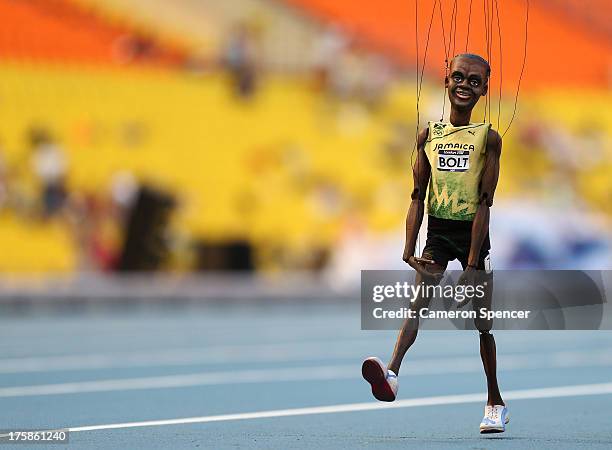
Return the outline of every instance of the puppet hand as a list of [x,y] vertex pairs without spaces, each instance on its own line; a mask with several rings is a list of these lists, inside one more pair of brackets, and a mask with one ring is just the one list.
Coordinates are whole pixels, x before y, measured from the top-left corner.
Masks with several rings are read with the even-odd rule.
[[[461,285],[466,286],[474,286],[475,288],[476,283],[476,279],[479,272],[472,266],[467,266],[459,278],[458,283],[457,281],[457,286]],[[457,308],[461,308],[467,304],[473,299],[471,295],[466,297],[463,301],[457,302]]]
[[409,265],[425,278],[436,281],[440,281],[443,276],[443,272],[435,272],[430,270],[427,266],[435,265],[435,261],[429,259],[410,256],[407,261]]

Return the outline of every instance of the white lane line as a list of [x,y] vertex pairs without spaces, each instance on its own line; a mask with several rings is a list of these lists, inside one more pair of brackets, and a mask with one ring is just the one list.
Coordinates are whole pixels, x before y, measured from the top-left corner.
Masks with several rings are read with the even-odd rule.
[[[363,349],[376,347],[376,340],[339,340],[323,345],[319,342],[283,343],[260,345],[230,345],[188,349],[183,348],[169,349],[153,352],[109,353],[13,358],[0,359],[0,374],[23,373],[120,368],[153,367],[222,364],[229,363],[317,361],[365,356]],[[578,360],[586,364],[594,360],[596,364],[601,362],[612,363],[612,348],[602,348],[589,351],[567,351],[554,353],[560,359],[565,359],[570,362]],[[520,354],[504,355],[504,360],[516,358],[528,358],[539,355]],[[436,361],[446,361],[450,358],[440,358]]]
[[[210,355],[212,363],[239,362],[253,355],[266,357],[273,361],[279,361],[287,354],[287,361],[302,359],[291,354],[321,354],[329,348],[335,348],[339,356],[348,347],[353,350],[352,355],[363,356],[358,350],[391,345],[394,341],[395,335],[386,336],[377,332],[370,333],[376,333],[367,338],[359,337],[336,337],[332,340],[312,339],[288,342],[278,342],[239,344],[167,347],[167,342],[160,346],[145,347],[128,352],[107,351],[103,350],[84,352],[55,352],[51,354],[33,354],[29,356],[12,356],[22,355],[32,349],[32,345],[19,347],[17,341],[6,344],[0,333],[0,373],[43,372],[66,370],[83,370],[125,367],[142,367],[160,365],[186,365],[199,363],[204,352]],[[434,331],[427,336],[426,344],[435,352],[435,356],[444,356],[452,350],[448,346],[450,336],[444,332]],[[525,348],[524,344],[533,340],[532,335],[512,334],[511,340],[502,339],[504,349],[508,352],[516,351],[520,352]],[[563,336],[551,332],[542,335],[542,353],[558,349],[564,340]],[[467,346],[473,350],[474,335],[468,332],[454,334],[452,338],[453,345],[458,347]],[[582,341],[581,348],[591,348],[595,345],[600,346],[603,342],[599,339]],[[53,344],[53,349],[68,349],[66,342]],[[574,347],[578,342],[575,334],[569,333]],[[555,345],[550,349],[546,348],[547,343]],[[91,340],[87,340],[85,347],[90,346]],[[552,334],[553,341],[547,342]],[[9,350],[1,349],[5,345]],[[134,349],[134,342],[129,345]]]
[[360,349],[375,345],[376,341],[360,339],[362,340],[340,340],[324,344],[320,342],[298,343],[286,343],[259,345],[229,345],[190,349],[170,349],[153,352],[110,353],[14,358],[0,359],[0,374],[8,373],[49,372],[54,371],[161,366],[175,366],[197,364],[217,364],[241,362],[270,362],[281,361],[285,362],[319,360],[361,355]]
[[[234,385],[254,383],[353,379],[361,376],[360,365],[336,365],[244,370],[193,373],[181,375],[112,379],[39,385],[4,387],[0,389],[0,398],[53,395],[134,390],[173,388],[213,385]],[[612,366],[612,353],[608,351],[600,352],[560,352],[545,354],[530,354],[504,355],[498,367],[499,372],[514,370],[551,368],[592,367]],[[442,358],[414,360],[408,362],[401,374],[416,375],[437,375],[482,372],[480,358],[476,357]]]
[[[69,432],[77,432],[101,430],[161,426],[242,420],[340,413],[402,408],[428,406],[462,404],[480,402],[485,400],[485,393],[472,393],[472,394],[438,396],[401,400],[391,403],[372,402],[301,408],[218,415],[149,421],[119,423],[76,427],[69,428]],[[550,398],[612,394],[612,383],[574,385],[557,387],[507,391],[503,393],[506,400],[516,400]]]
[[322,380],[354,378],[357,367],[353,365],[345,365],[341,366],[329,366],[251,370],[199,373],[183,375],[118,379],[26,386],[21,386],[0,388],[0,397],[16,397],[101,392],[169,388],[176,388],[194,386],[272,382]]

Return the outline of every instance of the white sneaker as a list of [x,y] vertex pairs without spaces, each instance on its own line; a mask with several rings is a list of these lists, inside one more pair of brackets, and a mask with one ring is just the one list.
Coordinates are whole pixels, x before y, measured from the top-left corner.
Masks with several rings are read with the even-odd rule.
[[505,426],[509,421],[508,408],[503,405],[498,405],[490,406],[485,406],[485,411],[483,419],[480,425],[480,433],[500,433],[505,431]]
[[391,402],[395,400],[397,395],[398,385],[397,375],[392,371],[387,369],[384,363],[377,357],[369,357],[362,363],[362,373],[363,377],[371,386],[372,392],[375,398],[381,401]]

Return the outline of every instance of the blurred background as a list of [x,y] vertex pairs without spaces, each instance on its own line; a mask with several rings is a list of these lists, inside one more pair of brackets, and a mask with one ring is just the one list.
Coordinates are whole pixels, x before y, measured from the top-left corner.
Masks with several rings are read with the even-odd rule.
[[[491,219],[492,262],[495,269],[612,269],[612,45],[610,0],[530,0],[526,67],[522,76],[527,0],[408,0],[0,0],[0,391],[2,428],[43,429],[373,401],[359,369],[367,355],[390,356],[396,332],[360,330],[359,287],[361,269],[403,269],[404,223],[412,189],[411,163],[416,129],[450,111],[443,87],[446,59],[465,51],[485,55],[492,67],[489,98],[480,102],[471,120],[488,121],[505,136],[500,178]],[[361,448],[373,442],[386,446],[483,446],[476,433],[481,404],[429,407],[405,412],[332,415],[125,430],[118,433],[76,433],[69,439],[80,448],[195,448],[203,441],[215,448]],[[612,334],[597,331],[544,333],[496,332],[501,386],[506,391],[589,383],[610,383]],[[586,398],[515,401],[518,438],[505,444],[580,448],[609,445],[609,400],[603,394]],[[484,378],[473,332],[425,332],[408,356],[401,397],[482,393]],[[610,393],[609,384],[590,389],[592,394]],[[444,431],[439,430],[439,417],[452,417]]]
[[[396,0],[380,1],[375,10],[367,3],[341,0],[0,0],[0,267],[5,285],[34,278],[67,279],[83,276],[150,272],[183,276],[211,273],[241,273],[268,280],[291,273],[316,274],[341,289],[358,285],[360,269],[402,268],[403,223],[412,192],[411,161],[416,125],[416,60],[424,74],[419,117],[421,127],[448,111],[443,84],[445,55],[467,51],[490,57],[492,72],[488,119],[503,133],[511,121],[523,61],[526,3],[520,0],[503,1],[489,26],[481,4],[445,1],[434,12],[429,40],[427,30],[437,1],[425,0],[415,3]],[[612,259],[612,93],[612,52],[609,1],[543,0],[532,2],[529,19],[528,51],[516,116],[505,138],[500,180],[492,220],[493,264],[498,268],[610,268]],[[484,116],[484,98],[472,119],[480,122]]]

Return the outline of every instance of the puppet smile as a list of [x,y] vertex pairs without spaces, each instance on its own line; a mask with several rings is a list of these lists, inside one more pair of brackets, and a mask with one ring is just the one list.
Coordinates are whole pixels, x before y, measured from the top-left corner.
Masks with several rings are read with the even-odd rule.
[[471,98],[472,97],[471,92],[460,89],[456,89],[455,92],[455,96],[461,99],[466,100]]

